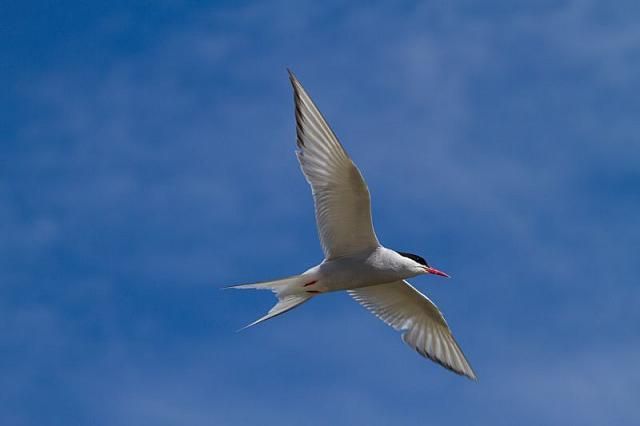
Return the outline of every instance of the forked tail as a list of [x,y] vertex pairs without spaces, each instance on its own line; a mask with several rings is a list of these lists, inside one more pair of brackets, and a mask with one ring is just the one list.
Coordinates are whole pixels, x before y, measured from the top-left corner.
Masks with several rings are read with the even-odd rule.
[[228,289],[247,289],[270,290],[277,296],[278,302],[269,310],[267,314],[239,330],[243,330],[284,313],[298,306],[312,298],[313,294],[304,290],[304,283],[309,280],[303,275],[299,275],[278,280],[258,283],[237,285],[226,287]]

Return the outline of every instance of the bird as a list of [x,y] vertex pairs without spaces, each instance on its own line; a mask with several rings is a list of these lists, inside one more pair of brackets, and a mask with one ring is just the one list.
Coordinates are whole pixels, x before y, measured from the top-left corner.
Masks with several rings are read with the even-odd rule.
[[225,288],[271,290],[277,298],[277,303],[263,316],[243,328],[250,327],[287,312],[318,296],[328,292],[345,291],[357,302],[388,325],[400,332],[402,340],[421,355],[458,374],[475,381],[477,377],[453,335],[443,315],[435,304],[405,280],[421,275],[433,275],[449,278],[449,275],[433,267],[421,256],[384,247],[379,241],[373,227],[371,211],[370,192],[361,173],[307,92],[292,71],[287,69],[293,92],[296,127],[297,158],[304,176],[311,187],[315,208],[316,223],[320,241],[325,258],[321,263],[300,274],[276,280],[230,286]]

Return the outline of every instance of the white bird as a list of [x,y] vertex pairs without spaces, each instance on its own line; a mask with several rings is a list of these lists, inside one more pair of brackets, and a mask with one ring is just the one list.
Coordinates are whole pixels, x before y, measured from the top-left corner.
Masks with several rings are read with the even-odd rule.
[[368,188],[361,174],[314,103],[293,73],[288,71],[293,88],[297,129],[297,157],[303,173],[311,187],[314,200],[317,226],[325,260],[299,275],[273,281],[231,286],[240,289],[266,289],[274,292],[279,300],[267,314],[245,327],[249,327],[286,312],[322,293],[345,290],[358,302],[387,324],[402,333],[402,340],[420,354],[461,375],[476,380],[476,376],[452,334],[442,314],[433,302],[405,280],[423,274],[448,275],[432,267],[421,256],[392,250],[381,245],[373,229]]

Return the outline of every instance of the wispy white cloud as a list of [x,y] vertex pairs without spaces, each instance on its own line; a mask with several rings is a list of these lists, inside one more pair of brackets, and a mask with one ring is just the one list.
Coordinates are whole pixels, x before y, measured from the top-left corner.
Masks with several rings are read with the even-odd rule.
[[[38,75],[27,94],[35,114],[22,125],[16,145],[26,147],[5,170],[12,180],[0,185],[3,268],[6,301],[4,345],[24,348],[30,375],[11,374],[17,384],[7,397],[10,402],[35,394],[38,375],[58,382],[84,414],[110,424],[152,421],[163,424],[321,423],[324,415],[345,423],[390,424],[396,419],[504,423],[527,416],[531,424],[629,422],[636,418],[630,398],[639,378],[628,370],[637,347],[616,342],[633,338],[633,331],[617,329],[638,319],[626,306],[640,296],[630,281],[640,271],[630,252],[638,244],[637,203],[624,193],[611,202],[603,195],[633,181],[638,158],[630,147],[637,129],[625,89],[634,85],[636,31],[632,25],[602,25],[597,2],[572,2],[552,8],[489,14],[451,5],[378,5],[366,7],[281,2],[211,10],[166,33],[141,52],[106,58],[107,66],[71,63]],[[239,335],[229,333],[271,303],[264,294],[221,294],[209,285],[287,275],[320,259],[308,190],[293,157],[293,123],[284,66],[293,66],[364,172],[371,186],[378,230],[385,243],[427,250],[454,269],[455,283],[446,287],[419,280],[444,310],[481,377],[480,386],[469,387],[406,350],[395,334],[345,298],[327,297],[258,330]],[[616,95],[615,103],[603,104],[592,88]],[[38,344],[17,337],[15,329],[28,330]],[[506,406],[503,411],[487,412],[485,406]]]

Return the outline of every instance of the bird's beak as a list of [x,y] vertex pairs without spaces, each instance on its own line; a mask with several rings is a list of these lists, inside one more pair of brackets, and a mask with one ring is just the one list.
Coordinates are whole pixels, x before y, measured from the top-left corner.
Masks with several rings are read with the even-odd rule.
[[447,274],[434,268],[430,267],[425,267],[425,269],[427,273],[441,276],[448,278],[450,278],[451,277]]

